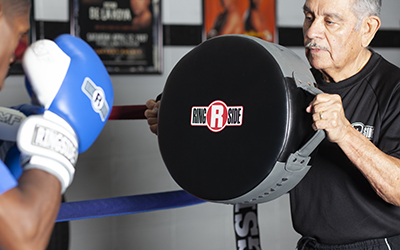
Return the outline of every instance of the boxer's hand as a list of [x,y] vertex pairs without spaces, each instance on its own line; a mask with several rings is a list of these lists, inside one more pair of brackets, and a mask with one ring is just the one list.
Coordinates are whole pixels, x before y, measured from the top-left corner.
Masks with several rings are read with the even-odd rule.
[[63,193],[71,183],[74,175],[78,154],[86,150],[96,139],[103,127],[110,113],[113,100],[113,89],[108,73],[97,54],[81,39],[68,35],[58,37],[55,42],[48,40],[41,40],[33,44],[26,50],[23,60],[23,65],[27,80],[27,89],[33,100],[45,108],[44,114],[28,116],[21,125],[17,137],[17,144],[21,154],[21,164],[25,170],[34,168],[43,170],[57,177],[61,184]]
[[152,132],[157,135],[158,133],[157,126],[158,128],[158,110],[160,103],[160,101],[157,101],[157,102],[153,99],[151,99],[146,102],[147,111],[146,109],[145,114],[145,116],[147,119],[151,132]]
[[314,130],[322,129],[326,131],[328,140],[334,143],[340,143],[346,137],[347,133],[352,126],[345,116],[341,98],[339,95],[335,95],[327,94],[323,93],[316,96],[306,109],[307,112],[313,114],[312,116],[314,121],[313,126],[312,124]]

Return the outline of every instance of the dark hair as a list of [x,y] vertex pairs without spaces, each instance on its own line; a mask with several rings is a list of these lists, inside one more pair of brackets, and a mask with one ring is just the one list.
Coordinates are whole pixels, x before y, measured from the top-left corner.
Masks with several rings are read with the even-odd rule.
[[8,17],[12,17],[29,13],[31,6],[31,0],[0,0],[0,3],[2,7],[2,12]]

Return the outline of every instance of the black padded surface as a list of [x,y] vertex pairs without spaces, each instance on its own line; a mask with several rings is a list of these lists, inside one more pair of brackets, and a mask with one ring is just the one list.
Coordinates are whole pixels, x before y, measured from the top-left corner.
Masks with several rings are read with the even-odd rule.
[[[281,154],[286,141],[286,134],[289,116],[288,111],[288,98],[285,80],[280,70],[279,66],[267,50],[256,42],[242,37],[221,37],[206,41],[190,52],[176,65],[167,80],[164,90],[159,113],[159,146],[164,161],[172,177],[183,189],[200,198],[210,200],[224,200],[233,198],[243,195],[260,183],[270,172]],[[220,132],[212,132],[206,127],[191,127],[191,107],[196,106],[207,106],[215,100],[221,100],[229,106],[243,106],[243,122],[241,127],[226,127]]]

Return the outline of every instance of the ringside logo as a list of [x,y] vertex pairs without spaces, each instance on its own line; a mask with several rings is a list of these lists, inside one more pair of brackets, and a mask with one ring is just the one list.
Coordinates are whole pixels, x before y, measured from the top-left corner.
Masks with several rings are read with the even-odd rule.
[[223,130],[227,126],[241,126],[243,119],[243,106],[227,106],[223,101],[217,100],[213,102],[207,107],[205,106],[196,106],[192,107],[191,112],[191,126],[206,126],[213,132],[219,132]]

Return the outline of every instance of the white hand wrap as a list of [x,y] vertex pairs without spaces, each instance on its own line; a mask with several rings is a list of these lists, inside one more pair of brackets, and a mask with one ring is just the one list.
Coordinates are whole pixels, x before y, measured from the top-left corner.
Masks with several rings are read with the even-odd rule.
[[25,170],[35,168],[40,169],[56,176],[60,181],[62,189],[62,194],[72,182],[75,170],[75,166],[78,156],[78,143],[75,132],[68,123],[58,116],[48,110],[42,115],[34,115],[30,116],[23,121],[17,135],[17,144],[23,158],[21,164]]

